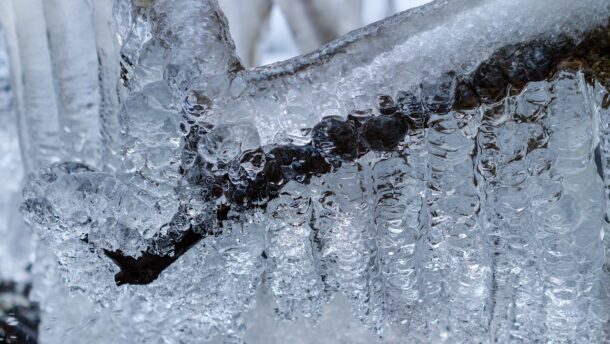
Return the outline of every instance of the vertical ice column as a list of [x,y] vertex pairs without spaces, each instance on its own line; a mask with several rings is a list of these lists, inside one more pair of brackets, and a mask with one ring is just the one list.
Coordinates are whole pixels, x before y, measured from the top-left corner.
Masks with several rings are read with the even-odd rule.
[[599,236],[602,216],[601,201],[601,185],[593,160],[593,117],[589,109],[583,75],[574,71],[561,71],[550,82],[532,82],[521,93],[484,109],[483,124],[478,138],[479,154],[477,162],[485,197],[483,210],[486,216],[485,224],[493,250],[493,295],[491,333],[493,342],[528,342],[548,339],[553,342],[603,342],[603,319],[588,320],[584,315],[599,309],[599,305],[608,302],[600,292],[604,276],[601,268],[605,253]]
[[331,290],[338,290],[351,299],[354,315],[372,330],[382,331],[382,309],[381,278],[377,258],[377,244],[375,240],[367,197],[369,192],[363,183],[364,177],[362,170],[371,166],[363,166],[371,162],[360,160],[363,165],[352,163],[345,163],[335,171],[323,177],[319,197],[315,199],[315,226],[320,242],[322,264],[326,270],[325,281],[329,286]]
[[554,154],[545,149],[547,133],[539,122],[549,101],[548,88],[545,82],[530,84],[521,96],[482,108],[483,120],[477,140],[478,149],[477,160],[478,179],[483,195],[484,226],[491,249],[492,292],[490,340],[495,343],[541,341],[544,335],[543,321],[543,293],[539,255],[540,242],[537,236],[530,209],[535,205],[550,202],[560,183],[547,172],[553,162]]
[[374,164],[372,171],[372,183],[375,194],[373,220],[376,230],[375,238],[379,249],[378,257],[383,283],[384,311],[387,316],[404,326],[410,321],[410,314],[416,305],[419,296],[416,257],[416,243],[419,236],[419,214],[422,207],[422,197],[423,182],[411,177],[408,172],[411,168],[402,154],[398,153],[391,153]]
[[61,160],[60,127],[53,74],[43,4],[41,0],[12,0],[17,38],[21,72],[23,93],[21,93],[23,104],[20,110],[20,122],[25,166],[27,171],[33,171],[47,164]]
[[372,217],[375,227],[375,237],[378,248],[378,258],[383,284],[383,299],[384,315],[407,333],[412,319],[412,311],[417,307],[420,294],[420,268],[417,245],[425,219],[420,216],[425,212],[424,197],[426,185],[424,179],[427,154],[424,143],[425,133],[423,119],[424,115],[418,86],[406,92],[400,92],[397,98],[399,109],[410,118],[414,120],[405,140],[405,147],[398,152],[380,153],[370,171],[371,176]]
[[539,205],[532,209],[542,247],[541,257],[542,272],[545,282],[545,324],[548,340],[555,342],[604,342],[604,318],[588,317],[599,304],[608,302],[599,293],[600,286],[605,281],[603,268],[606,253],[600,235],[603,222],[603,184],[597,173],[594,157],[593,113],[590,105],[584,73],[568,69],[557,73],[551,81],[551,91],[553,99],[549,106],[549,115],[544,120],[551,133],[548,144],[549,149],[558,152],[554,172],[562,178],[561,196],[554,202]]
[[[57,101],[60,130],[60,140],[62,144],[62,154],[67,160],[84,162],[94,167],[101,167],[101,137],[99,120],[100,98],[98,67],[98,60],[95,44],[96,40],[93,13],[93,7],[89,1],[85,0],[64,1],[60,0],[45,0],[42,5],[44,9],[44,18],[47,28],[51,61]],[[47,97],[54,97],[52,93]]]
[[599,317],[601,321],[606,323],[606,337],[610,339],[610,297],[610,94],[607,81],[603,84],[600,81],[590,88],[590,99],[593,110],[597,117],[598,125],[599,148],[600,160],[604,185],[605,204],[604,209],[604,219],[601,236],[602,236],[606,254],[606,259],[603,268],[606,274],[605,279],[598,288],[598,294],[605,298],[605,302],[601,302],[592,305],[593,314]]
[[26,0],[3,2],[3,16],[15,34],[10,46],[14,72],[18,74],[13,83],[17,98],[16,102],[19,115],[21,142],[25,165],[28,171],[33,171],[50,163],[65,159],[82,161],[95,165],[99,164],[100,137],[98,119],[99,107],[98,68],[91,6],[84,0],[71,2]]
[[[421,278],[422,282],[420,312],[415,317],[428,320],[417,326],[422,338],[430,338],[438,342],[449,341],[456,337],[469,337],[475,342],[483,342],[487,332],[490,273],[488,251],[479,216],[480,202],[476,187],[473,157],[475,150],[474,140],[480,120],[475,112],[463,112],[450,111],[455,85],[454,75],[445,74],[436,82],[422,84],[424,106],[430,115],[428,122],[429,128],[426,137],[426,148],[428,152],[426,176],[427,185],[426,198],[428,220],[419,244],[422,259]],[[446,299],[447,303],[438,302],[439,299]]]
[[26,269],[29,263],[30,243],[30,231],[23,222],[18,211],[18,205],[21,201],[20,191],[23,174],[23,167],[19,143],[16,107],[11,81],[9,57],[5,37],[5,30],[0,26],[0,139],[0,181],[0,245],[0,279],[23,282],[29,278]]
[[310,225],[311,215],[311,192],[306,185],[290,182],[283,189],[279,197],[267,205],[270,211],[269,242],[267,250],[270,288],[277,299],[280,315],[288,319],[293,319],[301,315],[308,317],[318,318],[321,313],[323,290],[319,272],[313,257],[311,236],[312,232]]
[[[76,142],[64,134],[69,131],[84,139],[90,135],[95,141],[97,113],[95,109],[89,112],[85,123],[91,130],[81,133],[84,129],[69,122],[61,123],[60,115],[55,91],[60,91],[56,82],[48,38],[47,24],[44,11],[45,1],[2,1],[0,10],[3,23],[10,27],[10,54],[12,58],[13,85],[16,96],[14,104],[20,118],[4,119],[3,128],[10,131],[2,135],[4,143],[11,143],[10,135],[19,135],[25,166],[30,173],[49,163],[64,159],[84,160],[91,157],[87,162],[96,161],[95,149],[82,152],[64,150],[63,142]],[[31,236],[31,230],[22,220],[18,210],[18,205],[21,201],[20,191],[12,196],[10,213],[0,217],[11,231],[2,235],[1,245],[7,245],[6,249],[0,249],[13,257],[7,262],[13,271],[20,270],[18,280],[32,280],[33,287],[30,297],[33,302],[39,302],[42,321],[39,331],[41,341],[53,341],[52,337],[47,335],[54,330],[60,332],[63,325],[74,326],[73,320],[91,312],[88,301],[80,302],[70,297],[57,271],[60,267],[55,258],[36,236]],[[5,187],[15,183],[15,191],[21,187],[21,175],[15,168],[21,170],[23,166],[20,157],[19,147],[12,153],[5,152],[1,155],[6,159],[16,156],[19,160],[13,161],[11,168],[1,168],[2,171],[11,174],[3,179]],[[65,57],[71,56],[75,59],[81,59],[86,52],[95,57],[95,51],[90,51],[86,48],[78,54],[66,47],[56,46],[54,51]],[[97,83],[97,63],[94,57],[92,66],[87,66],[87,73],[91,75],[90,83],[94,88]],[[36,263],[30,273],[26,272],[26,265],[35,248]],[[60,17],[62,23],[70,23],[85,13]],[[78,315],[72,318],[58,310],[66,311],[71,310]],[[81,100],[75,93],[67,95],[77,102]],[[65,70],[73,67],[69,62],[62,66]],[[83,33],[77,30],[69,33],[79,35]],[[87,144],[84,150],[96,145]],[[61,335],[65,339],[65,332]]]
[[99,121],[101,140],[101,158],[104,170],[111,172],[116,172],[120,166],[120,127],[118,115],[119,107],[119,79],[120,75],[118,30],[118,25],[113,15],[114,1],[104,0],[95,0],[92,2],[94,9],[95,38],[97,53],[97,58],[99,62],[99,82],[100,98]]

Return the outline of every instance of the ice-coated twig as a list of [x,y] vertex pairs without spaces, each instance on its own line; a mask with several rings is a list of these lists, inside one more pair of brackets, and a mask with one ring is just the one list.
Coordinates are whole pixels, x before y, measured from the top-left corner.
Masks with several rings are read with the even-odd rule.
[[[594,177],[590,149],[566,128],[553,134],[553,145],[531,148],[531,155],[497,162],[499,154],[521,154],[513,146],[496,148],[498,131],[521,127],[519,139],[555,128],[535,111],[525,117],[510,104],[512,97],[574,64],[587,73],[600,58],[593,50],[607,51],[607,1],[437,1],[354,32],[310,54],[270,66],[244,70],[237,59],[224,18],[215,1],[132,0],[113,3],[120,58],[117,102],[113,101],[112,48],[102,63],[102,106],[118,107],[121,165],[99,172],[83,164],[67,163],[52,166],[29,179],[23,211],[60,260],[67,283],[109,306],[115,295],[143,310],[153,309],[172,321],[134,319],[135,330],[148,333],[157,325],[182,338],[190,330],[199,334],[240,333],[227,323],[252,307],[253,292],[261,280],[264,218],[297,194],[290,185],[316,190],[271,220],[269,266],[292,274],[280,258],[295,259],[304,268],[295,279],[278,270],[270,273],[284,314],[292,316],[288,304],[307,297],[306,313],[316,308],[322,285],[327,296],[338,290],[351,298],[356,316],[381,333],[388,304],[400,301],[414,309],[412,314],[397,314],[403,324],[410,322],[415,341],[450,341],[453,335],[481,342],[514,338],[536,340],[561,329],[558,314],[572,313],[568,336],[598,339],[606,318],[587,326],[578,310],[593,308],[588,301],[604,297],[594,287],[602,274],[595,259],[577,261],[588,251],[600,253],[595,224],[578,222],[580,231],[597,245],[594,250],[578,241],[566,212],[576,209],[590,209],[592,219],[599,215],[579,190],[567,190],[581,182],[570,177],[575,169],[583,173],[584,189],[600,183]],[[386,209],[378,203],[384,197],[396,202],[421,201],[420,209],[409,209],[415,239],[400,237],[401,254],[387,248],[386,242],[396,238],[383,232],[401,221],[400,215],[377,219]],[[404,194],[405,181],[379,170],[388,156],[410,172],[420,196]],[[537,204],[535,183],[544,181],[565,191],[562,197]],[[559,275],[563,270],[549,270],[559,255],[581,272],[576,282]],[[203,314],[191,326],[181,321],[180,307]],[[398,191],[391,194],[377,181],[370,187],[371,173],[386,178]],[[581,91],[562,84],[549,91],[557,97]],[[308,224],[299,212],[312,201],[313,219]],[[111,107],[101,121],[104,131],[113,128]],[[308,280],[291,294],[282,282]],[[565,233],[546,233],[560,217]],[[529,173],[527,191],[520,195],[522,171]],[[422,91],[410,102],[412,84]],[[534,208],[523,218],[522,202]],[[307,240],[293,245],[283,245],[282,240]],[[579,118],[586,132],[592,120]],[[277,251],[285,248],[298,249],[293,255]],[[310,228],[315,248],[309,253]],[[493,112],[506,101],[506,112]],[[392,290],[394,282],[402,283],[399,292]],[[555,151],[564,158],[544,156]],[[391,273],[400,267],[405,277]],[[90,286],[91,275],[99,283]],[[98,41],[108,37],[97,32]]]

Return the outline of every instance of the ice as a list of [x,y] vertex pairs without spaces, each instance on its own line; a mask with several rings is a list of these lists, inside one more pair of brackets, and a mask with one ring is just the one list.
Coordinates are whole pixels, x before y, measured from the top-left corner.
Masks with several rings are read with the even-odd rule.
[[23,166],[19,149],[19,139],[15,97],[11,79],[9,58],[7,48],[7,37],[9,33],[0,26],[0,120],[3,124],[0,133],[3,138],[0,144],[0,176],[3,182],[0,188],[0,339],[7,337],[26,343],[30,343],[36,339],[39,320],[37,305],[30,300],[31,278],[29,271],[32,262],[31,255],[31,240],[32,232],[20,216],[17,204],[22,201],[20,191],[23,174]]
[[319,266],[314,256],[315,244],[312,240],[314,233],[308,219],[313,210],[311,192],[304,186],[292,181],[286,188],[282,195],[269,203],[270,209],[274,209],[269,226],[269,241],[266,251],[268,262],[267,266],[270,271],[268,278],[269,287],[278,302],[278,313],[289,320],[301,314],[306,317],[319,317],[321,311],[324,294],[324,287]]
[[[216,1],[187,0],[73,1],[14,0],[2,5],[9,55],[0,55],[0,71],[10,57],[10,90],[0,89],[0,115],[4,117],[2,176],[15,181],[3,191],[0,211],[11,216],[21,181],[20,148],[28,176],[23,191],[22,214],[35,230],[32,299],[40,304],[40,341],[49,343],[184,342],[304,342],[455,343],[606,343],[610,338],[608,164],[610,160],[608,106],[608,1],[440,0],[355,31],[313,53],[269,66],[243,69]],[[12,238],[20,227],[0,223],[0,232]],[[3,106],[14,91],[19,127],[10,106]],[[2,251],[0,263],[18,256]],[[0,85],[9,84],[8,76],[0,75]]]
[[[21,78],[18,86],[27,97],[21,96],[23,110],[24,120],[29,124],[19,129],[27,132],[27,140],[22,140],[22,150],[26,152],[24,163],[28,171],[33,171],[49,163],[58,162],[61,158],[60,147],[62,143],[60,136],[60,125],[56,94],[52,71],[50,53],[48,49],[48,37],[46,31],[42,2],[36,0],[12,1],[19,56],[19,65],[22,73],[14,78]],[[12,61],[15,65],[18,61]]]
[[[260,133],[263,144],[277,141],[278,134],[285,136],[283,125],[289,123],[312,127],[319,122],[328,110],[337,110],[343,116],[354,109],[365,109],[371,106],[376,95],[394,94],[411,84],[419,83],[428,77],[435,78],[442,72],[453,70],[459,73],[469,73],[498,48],[511,43],[531,39],[545,32],[549,39],[564,33],[564,29],[575,34],[585,28],[571,23],[593,23],[597,15],[604,13],[604,1],[581,2],[569,5],[565,1],[549,4],[554,11],[544,11],[545,2],[515,1],[509,3],[499,2],[438,1],[432,4],[389,19],[382,25],[373,24],[368,30],[354,31],[341,40],[331,43],[320,50],[288,61],[254,69],[244,75],[252,85],[252,89],[262,94],[254,99],[241,97],[234,101],[225,112],[232,112],[232,108],[255,110],[255,124],[270,129]],[[559,23],[566,13],[566,28],[553,27],[552,23]],[[287,106],[306,109],[305,113],[296,113],[292,115]],[[377,32],[375,40],[365,38],[372,32]],[[279,101],[268,102],[268,97]],[[464,28],[468,28],[468,34],[463,34]]]
[[[482,123],[486,134],[478,147],[490,147],[495,139],[497,149],[481,151],[480,168],[488,174],[490,163],[495,162],[495,169],[512,170],[502,165],[519,165],[513,174],[502,180],[486,177],[487,182],[496,184],[487,190],[487,205],[496,209],[494,217],[488,217],[488,226],[494,240],[494,251],[511,252],[497,257],[495,270],[498,287],[497,299],[493,311],[498,338],[521,338],[527,341],[542,340],[549,337],[548,330],[569,342],[603,342],[603,333],[598,324],[583,322],[583,314],[575,309],[587,309],[590,295],[603,283],[604,275],[594,272],[602,269],[604,248],[599,238],[602,218],[600,183],[593,158],[595,136],[592,135],[593,113],[587,105],[587,88],[581,72],[559,72],[551,81],[528,85],[520,95],[506,101],[503,105],[529,110],[529,114],[519,110],[520,121],[512,125],[514,130],[524,130],[523,140],[528,143],[526,147],[515,142],[502,142],[505,136],[497,122]],[[499,109],[489,117],[503,116],[502,122],[508,120]],[[506,260],[510,256],[523,258]],[[513,326],[507,326],[506,321],[512,322]],[[520,176],[515,174],[530,171]],[[523,236],[531,238],[528,242]]]
[[[97,168],[100,161],[101,147],[101,137],[99,119],[100,96],[97,71],[98,59],[95,46],[95,34],[90,6],[87,2],[81,1],[69,4],[64,1],[51,1],[43,1],[44,11],[49,40],[53,70],[53,79],[56,86],[58,115],[63,145],[61,149],[64,157],[83,157],[83,161]],[[74,20],[65,20],[66,17],[74,18]]]
[[[0,161],[0,177],[4,181],[1,189],[0,204],[0,236],[4,238],[0,243],[1,251],[11,253],[1,256],[0,261],[0,279],[5,279],[24,282],[27,278],[24,273],[29,261],[27,248],[30,232],[26,227],[18,213],[16,203],[21,201],[20,191],[23,174],[23,166],[19,149],[19,140],[14,96],[9,73],[10,69],[4,30],[0,26],[0,120],[4,123],[1,134],[3,139],[0,143],[0,153],[2,157]],[[11,227],[20,228],[12,231]]]
[[364,175],[356,164],[346,164],[333,173],[327,176],[322,180],[321,197],[318,201],[320,209],[314,222],[317,229],[321,243],[321,258],[327,270],[325,274],[330,290],[338,289],[352,301],[353,314],[373,330],[381,331],[382,314],[381,294],[381,283],[379,276],[379,267],[376,259],[377,249],[377,244],[374,238],[373,226],[370,220],[370,208],[366,196],[369,191],[363,186]]

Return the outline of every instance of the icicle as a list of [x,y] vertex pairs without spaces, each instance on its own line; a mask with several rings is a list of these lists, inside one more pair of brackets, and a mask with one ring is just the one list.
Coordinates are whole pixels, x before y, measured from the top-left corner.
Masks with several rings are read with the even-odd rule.
[[60,139],[64,160],[84,162],[93,167],[101,166],[100,156],[101,148],[99,117],[100,105],[100,94],[98,80],[98,60],[95,47],[95,27],[93,21],[93,8],[87,0],[64,1],[60,0],[45,0],[42,4],[44,8],[44,17],[47,27],[54,83],[57,100],[60,131]]
[[101,140],[101,157],[104,170],[115,173],[120,167],[120,126],[118,118],[119,105],[118,92],[120,72],[119,56],[119,43],[117,37],[118,26],[113,15],[113,7],[114,1],[102,0],[93,0],[97,58],[99,62],[99,82],[100,96],[99,121]]
[[20,119],[21,133],[25,137],[21,139],[27,171],[34,171],[50,163],[60,161],[62,157],[61,150],[60,127],[57,102],[55,96],[56,90],[53,78],[51,57],[48,48],[49,44],[46,32],[46,24],[43,11],[44,7],[41,0],[13,0],[12,3],[14,11],[23,87],[23,106],[19,115]]
[[279,198],[269,203],[269,207],[272,211],[269,230],[269,245],[266,251],[269,261],[269,282],[270,288],[277,299],[280,316],[284,318],[293,319],[302,315],[316,319],[320,316],[323,297],[323,288],[320,275],[313,257],[312,244],[309,238],[313,235],[310,225],[311,213],[311,193],[304,185],[292,182],[292,185],[286,186]]
[[318,233],[321,243],[321,257],[323,264],[327,269],[324,279],[331,289],[337,289],[351,299],[354,315],[372,329],[382,331],[382,302],[380,274],[376,256],[377,250],[372,224],[364,187],[361,183],[364,176],[359,170],[363,167],[351,164],[345,164],[334,173],[323,178],[324,187],[320,189],[320,196],[316,200],[316,211],[315,228]]

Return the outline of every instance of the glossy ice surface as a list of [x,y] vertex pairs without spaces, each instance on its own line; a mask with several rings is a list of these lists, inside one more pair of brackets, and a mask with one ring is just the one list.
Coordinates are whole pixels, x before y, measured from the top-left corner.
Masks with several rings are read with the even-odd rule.
[[[357,30],[308,55],[256,69],[243,69],[216,1],[192,0],[73,1],[53,0],[15,0],[4,5],[2,18],[11,57],[12,81],[20,127],[2,137],[20,139],[27,179],[21,211],[35,229],[36,259],[32,268],[33,296],[41,308],[40,342],[50,343],[180,343],[184,342],[313,343],[606,343],[610,340],[609,211],[610,179],[609,2],[605,0],[439,0]],[[0,146],[18,160],[18,144]],[[7,112],[0,97],[0,116],[16,116]]]

